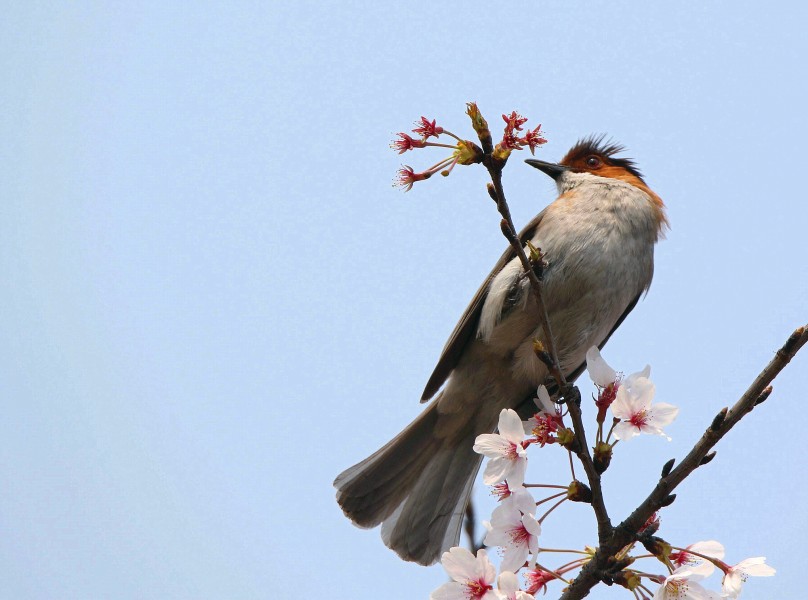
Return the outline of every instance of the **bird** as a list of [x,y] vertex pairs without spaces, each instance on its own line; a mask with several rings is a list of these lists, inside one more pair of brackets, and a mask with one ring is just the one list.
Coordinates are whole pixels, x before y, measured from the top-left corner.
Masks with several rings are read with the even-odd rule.
[[[462,523],[482,457],[472,450],[476,436],[495,431],[501,409],[515,409],[525,421],[536,411],[533,401],[538,385],[550,384],[549,369],[535,354],[534,340],[545,342],[537,306],[521,263],[510,246],[484,281],[449,338],[422,395],[421,402],[431,401],[424,411],[388,443],[367,458],[342,472],[334,481],[338,503],[346,516],[358,527],[371,528],[380,525],[383,542],[403,559],[425,565],[434,564],[444,551],[458,544]],[[526,162],[555,180],[559,196],[527,224],[518,235],[520,242],[540,248],[545,262],[542,291],[562,373],[571,383],[583,372],[588,348],[602,347],[650,287],[654,268],[654,247],[668,228],[664,202],[650,189],[633,159],[617,157],[626,149],[600,134],[580,139],[557,164],[529,158]]]

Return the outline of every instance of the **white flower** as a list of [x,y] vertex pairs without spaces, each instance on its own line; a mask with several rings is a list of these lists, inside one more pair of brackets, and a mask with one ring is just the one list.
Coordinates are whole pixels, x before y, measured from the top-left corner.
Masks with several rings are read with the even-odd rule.
[[444,568],[453,581],[445,584],[434,591],[430,596],[430,600],[498,600],[493,588],[496,572],[495,568],[488,559],[486,551],[482,549],[478,550],[476,557],[467,549],[460,547],[453,547],[442,555],[441,561]]
[[742,585],[749,576],[771,576],[776,573],[775,569],[770,566],[765,564],[765,557],[747,558],[729,569],[725,574],[722,583],[722,596],[726,598],[737,598],[740,594]]
[[502,505],[506,505],[514,507],[524,513],[535,514],[536,510],[536,501],[530,492],[522,486],[509,486],[507,482],[495,485],[493,493],[498,496]]
[[557,439],[554,434],[563,423],[561,410],[559,406],[553,403],[545,386],[541,385],[537,388],[537,397],[533,400],[539,410],[528,420],[523,422],[525,435],[530,437],[542,447],[548,443],[554,443]]
[[715,565],[701,556],[704,556],[721,560],[724,558],[725,550],[722,544],[714,540],[707,541],[701,541],[690,545],[683,551],[672,553],[670,557],[673,564],[678,567],[685,566],[689,566],[693,572],[703,573],[706,578],[713,572]]
[[488,457],[489,461],[483,475],[483,480],[486,485],[491,485],[506,479],[513,486],[521,486],[524,482],[524,478],[527,462],[526,450],[521,443],[524,438],[524,427],[517,413],[510,409],[503,409],[500,414],[498,426],[499,434],[482,434],[477,437],[473,447],[474,451]]
[[677,569],[665,579],[662,585],[658,588],[653,597],[653,600],[720,600],[720,596],[716,593],[706,589],[697,582],[706,576],[702,573],[695,572],[692,568],[685,566]]
[[507,505],[501,505],[493,511],[491,523],[483,522],[488,532],[483,542],[487,545],[502,546],[504,553],[500,568],[504,571],[515,571],[522,567],[530,553],[535,555],[538,550],[538,537],[541,532],[541,526],[532,514],[522,514],[515,506]]
[[597,347],[593,346],[586,352],[586,358],[587,370],[591,379],[597,387],[605,388],[614,383],[618,380],[618,373],[608,365],[602,357]]
[[496,595],[499,600],[535,600],[533,595],[519,589],[517,576],[513,572],[507,571],[503,571],[499,576],[497,582],[497,588]]
[[618,389],[616,397],[611,406],[612,412],[615,417],[621,420],[614,428],[615,437],[620,440],[628,440],[641,433],[646,433],[660,435],[670,440],[661,429],[671,423],[678,414],[679,408],[665,403],[651,404],[655,390],[655,385],[646,377],[650,372],[650,368],[646,367],[645,371],[629,376]]
[[552,401],[548,391],[544,385],[540,385],[537,389],[537,396],[534,401],[538,408],[540,413],[550,416],[554,416],[558,414],[558,406]]

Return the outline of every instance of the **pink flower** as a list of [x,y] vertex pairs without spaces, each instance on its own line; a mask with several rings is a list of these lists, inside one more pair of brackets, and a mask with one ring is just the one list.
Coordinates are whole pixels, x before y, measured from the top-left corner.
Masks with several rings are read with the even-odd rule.
[[546,143],[547,143],[547,139],[541,136],[541,123],[533,130],[528,130],[522,140],[524,144],[528,145],[532,155],[535,151],[535,148]]
[[401,132],[398,133],[399,139],[393,141],[390,145],[391,149],[397,150],[401,154],[409,150],[416,148],[422,148],[426,146],[425,140],[417,140],[405,133]]
[[500,575],[497,581],[497,588],[496,595],[499,600],[535,600],[532,595],[520,589],[516,575],[512,572],[508,571],[503,571]]
[[587,370],[593,382],[598,387],[598,397],[596,400],[596,405],[598,409],[597,422],[602,423],[604,422],[607,410],[616,398],[617,391],[620,385],[621,375],[609,366],[602,357],[597,347],[592,346],[587,352],[586,356]]
[[741,591],[742,586],[749,576],[772,576],[776,573],[775,569],[770,566],[765,564],[765,557],[756,557],[743,560],[735,566],[727,568],[722,583],[722,588],[723,596],[730,598],[737,598]]
[[524,575],[527,586],[527,592],[534,595],[539,591],[546,593],[547,589],[547,583],[557,578],[556,576],[549,572],[541,569],[527,570]]
[[647,368],[642,372],[629,376],[618,389],[614,402],[610,405],[614,417],[621,420],[614,428],[615,437],[620,440],[628,440],[642,433],[656,434],[670,439],[661,429],[671,423],[677,416],[679,409],[672,405],[664,403],[651,404],[655,391],[655,386],[647,377],[647,373],[651,369]]
[[706,589],[697,582],[705,577],[703,574],[694,572],[688,567],[680,567],[667,577],[653,596],[653,600],[720,600],[720,596],[716,593]]
[[507,479],[510,486],[521,486],[524,482],[524,478],[527,462],[527,457],[525,449],[522,444],[524,437],[524,430],[522,422],[516,412],[511,409],[503,409],[500,414],[498,426],[499,434],[482,434],[477,437],[473,447],[474,451],[488,457],[489,461],[483,475],[483,480],[486,485],[494,484]]
[[519,115],[516,111],[512,111],[511,115],[501,115],[506,124],[506,130],[511,130],[522,131],[522,125],[527,122],[528,119]]
[[714,569],[713,563],[703,557],[719,559],[723,559],[725,554],[725,550],[722,544],[713,540],[697,542],[688,546],[684,551],[672,552],[669,557],[672,563],[677,567],[688,566],[693,567],[699,565],[703,566],[699,569],[704,569],[705,576],[711,574]]
[[543,446],[549,443],[554,443],[558,440],[553,434],[557,431],[559,426],[563,424],[561,412],[557,404],[553,403],[545,386],[540,385],[537,390],[537,397],[533,400],[540,410],[524,423],[525,434],[534,437],[536,442]]
[[606,388],[620,381],[618,373],[611,367],[610,367],[602,357],[597,347],[591,346],[586,354],[586,359],[587,371],[594,384],[599,388]]
[[486,551],[482,549],[478,550],[476,557],[467,549],[459,547],[453,547],[442,555],[441,561],[444,568],[453,581],[441,586],[430,595],[430,600],[498,600],[493,590],[496,570],[489,560]]
[[415,182],[427,179],[433,174],[429,172],[415,173],[411,167],[404,165],[399,170],[397,174],[397,178],[394,182],[394,184],[403,188],[405,192],[410,190]]
[[417,127],[412,130],[415,133],[422,136],[424,141],[430,137],[437,137],[444,132],[442,127],[436,125],[436,120],[429,121],[426,117],[422,116],[420,121],[416,122]]
[[534,498],[528,490],[522,486],[518,486],[510,487],[508,483],[504,482],[493,486],[493,493],[497,495],[502,505],[506,505],[514,507],[523,513],[535,514],[536,510],[536,502]]
[[494,545],[502,547],[504,551],[503,559],[500,568],[505,571],[515,571],[523,566],[529,554],[535,554],[538,550],[538,537],[541,532],[541,526],[532,514],[522,514],[515,506],[501,505],[493,511],[491,522],[484,522],[488,532],[484,540],[485,545]]

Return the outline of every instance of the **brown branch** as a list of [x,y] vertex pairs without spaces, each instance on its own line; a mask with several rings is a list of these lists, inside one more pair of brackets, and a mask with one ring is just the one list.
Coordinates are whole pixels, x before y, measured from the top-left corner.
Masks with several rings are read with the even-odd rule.
[[709,451],[721,438],[758,404],[765,400],[771,392],[769,385],[808,340],[808,325],[797,329],[730,410],[724,409],[718,414],[701,438],[678,466],[662,477],[646,499],[633,511],[629,517],[616,527],[610,539],[605,543],[601,543],[592,560],[584,566],[578,576],[561,596],[561,600],[578,600],[587,596],[594,586],[608,576],[616,553],[624,547],[636,540],[637,532],[654,512],[670,503],[671,493],[679,484],[702,464],[706,464],[711,458]]
[[577,387],[573,387],[571,397],[567,403],[570,416],[572,420],[577,442],[575,452],[581,462],[587,477],[592,493],[592,499],[591,503],[595,514],[598,527],[598,539],[601,544],[610,538],[613,532],[613,527],[605,503],[601,482],[601,478],[595,466],[588,449],[580,406],[580,393]]

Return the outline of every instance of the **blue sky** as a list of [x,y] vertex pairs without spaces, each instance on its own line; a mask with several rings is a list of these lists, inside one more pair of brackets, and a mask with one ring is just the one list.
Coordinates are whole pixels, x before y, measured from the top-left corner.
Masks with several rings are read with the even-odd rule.
[[[383,547],[377,532],[352,528],[333,501],[332,477],[392,437],[419,412],[418,397],[456,320],[504,247],[482,169],[465,168],[403,194],[389,185],[402,160],[386,146],[422,114],[455,131],[468,131],[463,106],[474,99],[492,123],[514,108],[542,125],[550,140],[537,157],[557,161],[578,137],[603,132],[623,143],[667,206],[672,229],[657,248],[655,281],[650,291],[603,353],[615,368],[632,373],[650,362],[658,399],[682,407],[669,443],[652,437],[627,443],[605,480],[612,513],[626,514],[645,494],[667,458],[683,456],[719,408],[733,402],[794,328],[808,321],[803,143],[808,129],[804,26],[808,11],[803,3],[693,2],[659,4],[614,1],[587,3],[444,4],[324,3],[12,3],[0,24],[0,65],[3,87],[0,115],[0,340],[0,487],[0,598],[424,598],[445,580],[443,570],[405,564]],[[803,591],[801,551],[806,537],[803,414],[808,358],[800,355],[775,384],[775,393],[719,447],[717,459],[681,486],[678,501],[664,513],[662,534],[677,544],[717,538],[727,546],[729,561],[765,554],[779,575],[748,584],[743,598],[798,597]],[[553,182],[516,160],[506,170],[505,186],[518,227],[554,198]],[[589,512],[571,509],[548,529],[548,539],[592,543]],[[424,168],[442,156],[415,154],[405,162]],[[537,477],[551,476],[553,465],[536,463]],[[602,590],[597,598],[619,597],[620,590]]]

